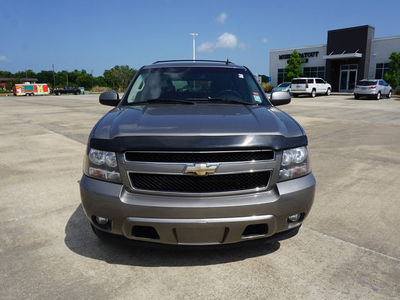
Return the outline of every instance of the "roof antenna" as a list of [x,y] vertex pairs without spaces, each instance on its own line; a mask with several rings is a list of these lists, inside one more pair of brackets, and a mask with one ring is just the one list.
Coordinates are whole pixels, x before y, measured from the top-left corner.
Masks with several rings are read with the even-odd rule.
[[231,64],[230,63],[229,59],[227,59],[226,64],[227,65]]

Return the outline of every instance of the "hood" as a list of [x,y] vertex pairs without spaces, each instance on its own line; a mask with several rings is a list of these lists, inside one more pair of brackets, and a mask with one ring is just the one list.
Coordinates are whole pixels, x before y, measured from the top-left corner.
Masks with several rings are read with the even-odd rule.
[[175,149],[184,150],[232,148],[279,148],[286,147],[290,139],[295,140],[299,143],[307,143],[304,132],[298,123],[286,114],[273,107],[218,104],[176,105],[172,104],[162,105],[153,105],[136,106],[117,108],[111,111],[102,118],[95,127],[91,135],[91,146],[115,151],[138,150],[168,150]]

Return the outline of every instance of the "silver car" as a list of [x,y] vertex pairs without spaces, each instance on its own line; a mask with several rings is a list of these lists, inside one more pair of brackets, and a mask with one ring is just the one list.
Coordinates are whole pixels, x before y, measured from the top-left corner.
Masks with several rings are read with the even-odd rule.
[[378,100],[383,96],[386,96],[387,98],[391,98],[392,92],[392,88],[388,83],[381,79],[380,80],[376,79],[364,79],[360,81],[359,81],[355,87],[354,90],[354,95],[355,99],[359,99],[361,97],[366,97]]
[[197,246],[229,244],[254,240],[273,241],[285,239],[295,235],[308,215],[313,202],[316,183],[310,165],[307,136],[301,126],[291,117],[275,106],[290,103],[290,95],[285,92],[275,92],[272,100],[268,99],[250,71],[245,67],[226,62],[173,61],[169,62],[158,62],[140,69],[130,84],[121,100],[114,90],[100,94],[100,103],[115,107],[97,122],[89,137],[80,189],[83,209],[95,233],[100,237],[119,237],[124,240],[174,245],[193,245]]
[[279,91],[289,92],[290,91],[291,83],[292,82],[282,82],[282,83],[278,85],[279,86],[273,88],[271,92],[272,93]]

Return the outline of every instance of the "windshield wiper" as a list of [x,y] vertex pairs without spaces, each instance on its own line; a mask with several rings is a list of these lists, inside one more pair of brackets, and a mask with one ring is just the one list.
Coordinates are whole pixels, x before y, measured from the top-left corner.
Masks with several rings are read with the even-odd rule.
[[252,105],[258,105],[255,103],[251,103],[243,101],[230,99],[222,98],[215,98],[209,97],[207,98],[188,98],[185,100],[190,101],[215,101],[228,102],[237,104]]
[[191,101],[184,100],[170,99],[158,98],[154,98],[156,99],[148,99],[148,100],[133,102],[129,104],[132,105],[139,105],[143,104],[160,103],[178,103],[185,104],[196,105],[196,103]]

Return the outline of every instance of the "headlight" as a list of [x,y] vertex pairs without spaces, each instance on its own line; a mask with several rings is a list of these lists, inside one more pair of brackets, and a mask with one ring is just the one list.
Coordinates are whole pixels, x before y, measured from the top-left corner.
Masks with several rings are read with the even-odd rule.
[[289,149],[283,151],[281,165],[279,173],[278,181],[282,181],[291,179],[299,177],[306,175],[311,172],[310,161],[309,163],[308,147],[297,147],[299,148]]
[[116,155],[115,152],[111,152],[98,150],[94,149],[91,149],[85,159],[84,170],[85,175],[95,178],[115,182],[121,182]]

